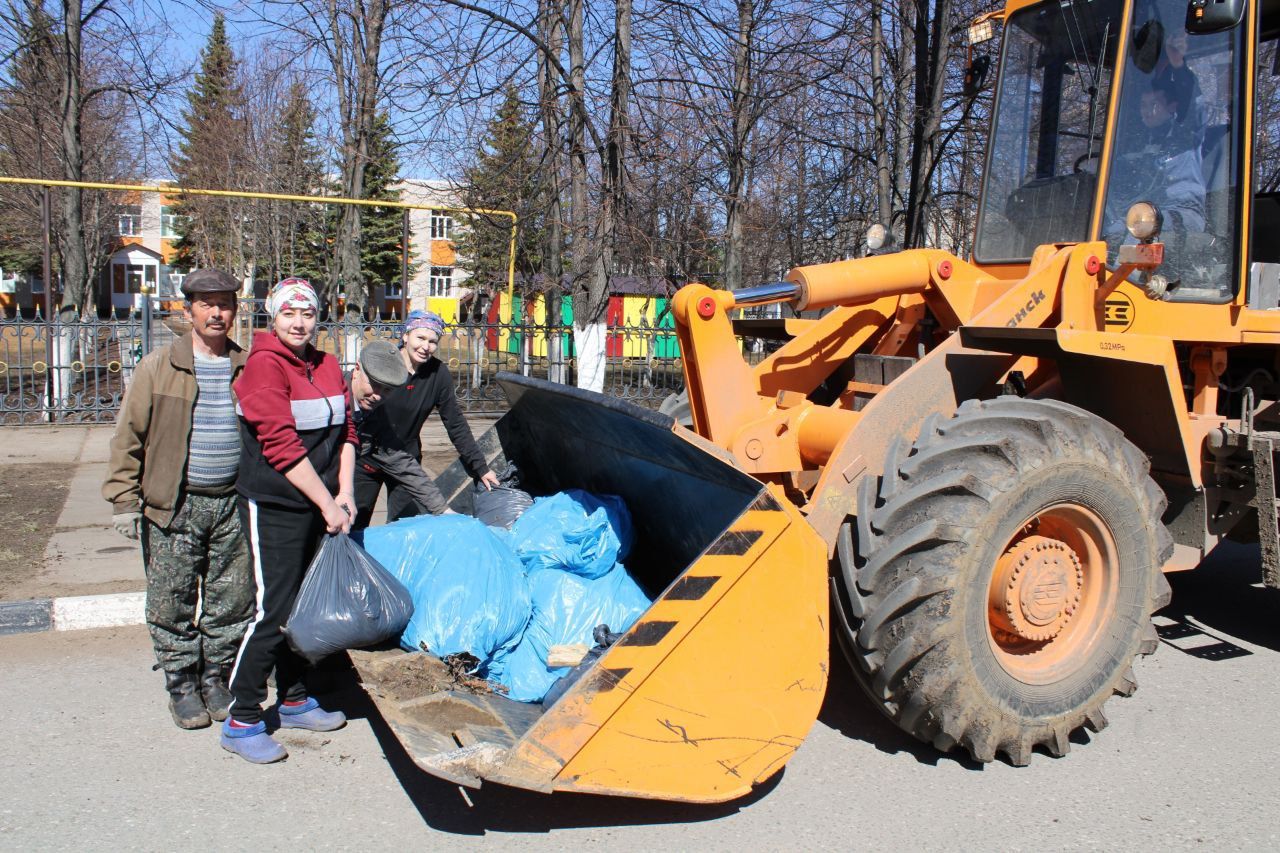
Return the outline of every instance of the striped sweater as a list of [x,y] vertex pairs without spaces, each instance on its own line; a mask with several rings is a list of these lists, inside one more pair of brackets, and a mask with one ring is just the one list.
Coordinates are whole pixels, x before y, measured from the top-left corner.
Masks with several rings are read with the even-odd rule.
[[197,386],[197,395],[192,414],[192,428],[186,472],[186,483],[193,491],[223,490],[235,483],[240,453],[240,442],[234,401],[231,392],[232,369],[229,357],[211,358],[195,353],[194,358],[194,369]]

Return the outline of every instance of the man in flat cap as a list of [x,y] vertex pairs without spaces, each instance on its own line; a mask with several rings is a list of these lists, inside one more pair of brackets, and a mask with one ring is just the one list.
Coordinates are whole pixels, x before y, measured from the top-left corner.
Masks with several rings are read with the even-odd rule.
[[237,310],[238,282],[226,272],[200,268],[187,275],[182,283],[185,316],[192,330],[146,356],[137,367],[121,408],[111,446],[110,467],[101,493],[114,507],[113,524],[122,535],[141,542],[147,584],[146,616],[159,668],[164,670],[170,711],[177,726],[186,729],[202,728],[225,718],[230,700],[226,682],[244,632],[253,614],[254,590],[247,544],[241,530],[235,490],[240,450],[232,383],[244,366],[246,354],[228,335]]
[[378,470],[392,482],[398,484],[425,511],[432,514],[453,514],[443,495],[417,459],[405,450],[387,446],[378,440],[366,415],[380,404],[383,396],[390,390],[404,386],[410,377],[398,347],[386,340],[375,340],[364,344],[357,362],[347,377],[352,392],[353,414],[360,443],[358,464]]

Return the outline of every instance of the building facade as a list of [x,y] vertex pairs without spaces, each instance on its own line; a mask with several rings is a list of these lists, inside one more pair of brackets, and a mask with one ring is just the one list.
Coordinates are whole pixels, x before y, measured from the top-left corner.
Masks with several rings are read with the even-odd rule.
[[98,290],[98,307],[101,312],[116,312],[140,309],[144,292],[149,293],[160,303],[181,302],[181,285],[185,273],[172,265],[176,254],[176,245],[181,233],[181,217],[176,212],[174,198],[164,193],[145,193],[131,192],[123,194],[116,216],[115,241],[108,261],[100,274]]
[[[165,193],[129,193],[124,196],[116,218],[115,246],[99,280],[99,308],[103,311],[140,309],[144,288],[160,303],[180,302],[184,272],[173,265],[182,228],[182,217],[175,212],[175,198]],[[460,265],[453,238],[456,227],[455,215],[449,209],[457,206],[456,195],[446,181],[405,180],[398,185],[402,201],[410,204],[438,206],[430,209],[409,209],[411,276],[406,290],[400,281],[376,286],[371,298],[383,315],[402,317],[412,309],[430,309],[451,321],[457,318],[459,297],[465,293],[463,284],[469,275]],[[246,284],[245,295],[255,292]]]
[[456,249],[456,234],[459,223],[454,209],[461,206],[457,194],[448,182],[407,179],[396,185],[402,202],[423,206],[411,209],[409,214],[411,275],[407,291],[399,284],[379,288],[378,304],[385,316],[393,313],[402,317],[410,310],[432,310],[451,324],[458,319],[460,299],[468,294],[465,283],[470,274],[462,265]]

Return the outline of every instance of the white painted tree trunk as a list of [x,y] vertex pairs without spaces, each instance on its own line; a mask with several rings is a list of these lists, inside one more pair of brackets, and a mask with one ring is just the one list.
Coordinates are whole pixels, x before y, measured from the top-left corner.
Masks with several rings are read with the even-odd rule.
[[76,334],[73,328],[63,326],[55,339],[54,354],[54,399],[60,408],[65,407],[69,404],[72,373],[71,368],[74,358]]
[[577,387],[601,393],[604,389],[606,365],[606,323],[595,323],[582,327],[574,323],[574,339],[577,356]]
[[341,361],[344,369],[348,369],[358,361],[364,344],[363,324],[348,324],[343,322],[343,349],[344,357]]
[[481,388],[483,381],[483,360],[487,357],[486,338],[486,329],[483,325],[471,330],[467,334],[469,352],[470,382],[471,388],[477,390]]

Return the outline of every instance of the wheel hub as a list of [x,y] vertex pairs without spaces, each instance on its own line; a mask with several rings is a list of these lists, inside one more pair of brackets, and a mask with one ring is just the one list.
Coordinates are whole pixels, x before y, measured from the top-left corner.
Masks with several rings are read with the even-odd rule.
[[1033,535],[1020,540],[1008,549],[998,562],[996,581],[991,588],[991,610],[996,627],[1025,641],[1042,642],[1055,638],[1069,622],[1079,607],[1083,585],[1083,568],[1080,560],[1074,551],[1062,541],[1043,536]]

